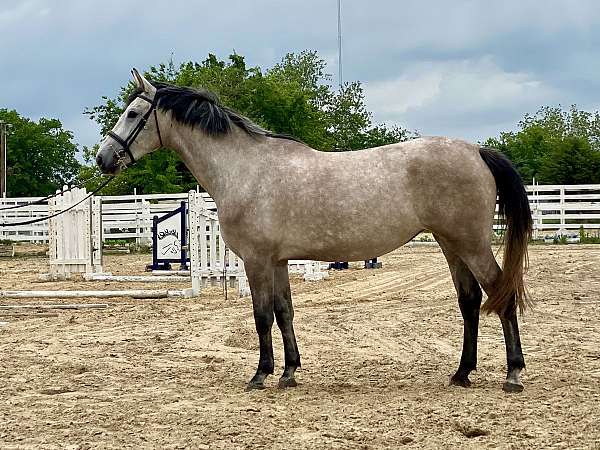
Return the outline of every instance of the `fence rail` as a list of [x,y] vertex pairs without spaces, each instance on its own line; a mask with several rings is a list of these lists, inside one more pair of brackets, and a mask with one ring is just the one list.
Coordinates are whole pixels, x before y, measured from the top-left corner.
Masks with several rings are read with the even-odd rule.
[[527,186],[527,190],[534,223],[534,236],[539,238],[541,234],[560,230],[576,231],[582,227],[585,230],[600,230],[600,184],[588,184],[586,185],[535,185]]
[[[533,217],[536,235],[555,232],[560,229],[574,231],[582,227],[586,230],[600,230],[600,184],[591,185],[532,185],[526,186]],[[138,244],[151,243],[152,218],[156,215],[160,216],[178,207],[181,201],[188,198],[188,193],[166,194],[101,196],[103,239],[134,239]],[[1,210],[6,207],[22,204],[40,199],[42,197],[23,197],[0,199],[0,223],[16,222],[48,215],[48,205],[31,205],[20,209],[8,210]],[[38,223],[14,227],[0,227],[0,239],[4,240],[48,243],[48,222],[44,221]],[[210,209],[216,212],[216,206],[208,194],[202,192],[201,197],[207,202]]]

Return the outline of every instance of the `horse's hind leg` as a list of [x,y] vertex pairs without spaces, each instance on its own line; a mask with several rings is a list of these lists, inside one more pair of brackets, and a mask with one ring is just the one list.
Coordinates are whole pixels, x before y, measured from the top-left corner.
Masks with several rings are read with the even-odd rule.
[[447,260],[458,297],[458,301],[460,309],[464,322],[463,345],[462,353],[459,368],[450,380],[450,384],[466,387],[470,387],[471,383],[468,377],[471,371],[476,369],[477,361],[477,348],[480,306],[482,298],[482,291],[477,281],[469,269],[458,256],[440,242],[441,247]]
[[[503,390],[507,392],[521,392],[524,386],[520,380],[520,374],[525,365],[521,344],[516,309],[516,299],[511,306],[507,308],[505,313],[500,316],[504,334],[506,348],[507,364],[507,376],[506,381],[503,386]],[[491,247],[483,251],[462,255],[463,260],[473,273],[488,296],[493,295],[496,291],[498,282],[501,278],[501,270],[495,259]]]
[[292,303],[287,262],[284,263],[275,267],[274,292],[274,308],[276,320],[281,332],[283,340],[285,359],[285,368],[278,385],[279,388],[293,387],[298,386],[294,376],[296,370],[300,365],[300,357],[295,336],[293,325],[294,312]]
[[504,315],[500,317],[502,324],[506,346],[507,362],[507,377],[502,389],[507,392],[520,392],[525,388],[520,380],[520,373],[525,366],[520,339],[516,309],[516,300],[514,307],[509,308]]

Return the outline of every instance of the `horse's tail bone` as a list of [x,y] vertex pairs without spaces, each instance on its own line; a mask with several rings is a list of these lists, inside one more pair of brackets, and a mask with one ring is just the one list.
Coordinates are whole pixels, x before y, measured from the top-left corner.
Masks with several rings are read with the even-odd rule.
[[510,161],[501,153],[491,148],[481,147],[479,151],[482,158],[494,176],[497,189],[499,207],[498,216],[505,219],[506,229],[504,237],[504,252],[502,274],[496,286],[496,292],[490,296],[481,309],[488,313],[495,312],[501,316],[509,309],[518,306],[521,314],[526,307],[532,303],[524,285],[523,277],[528,265],[527,247],[532,235],[532,219],[527,194],[520,175]]

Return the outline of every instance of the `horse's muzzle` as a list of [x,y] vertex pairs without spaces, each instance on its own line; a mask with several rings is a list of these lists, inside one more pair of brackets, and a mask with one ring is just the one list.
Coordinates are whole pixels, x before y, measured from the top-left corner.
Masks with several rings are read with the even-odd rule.
[[115,153],[111,151],[111,156],[107,157],[100,154],[97,155],[96,160],[97,165],[100,170],[103,174],[111,175],[115,175],[119,172],[121,168]]

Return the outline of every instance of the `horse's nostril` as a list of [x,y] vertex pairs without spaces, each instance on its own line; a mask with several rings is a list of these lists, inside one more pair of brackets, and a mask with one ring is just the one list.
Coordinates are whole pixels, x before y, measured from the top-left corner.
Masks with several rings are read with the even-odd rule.
[[99,154],[96,158],[96,162],[99,168],[100,167],[101,169],[102,165],[102,158]]

